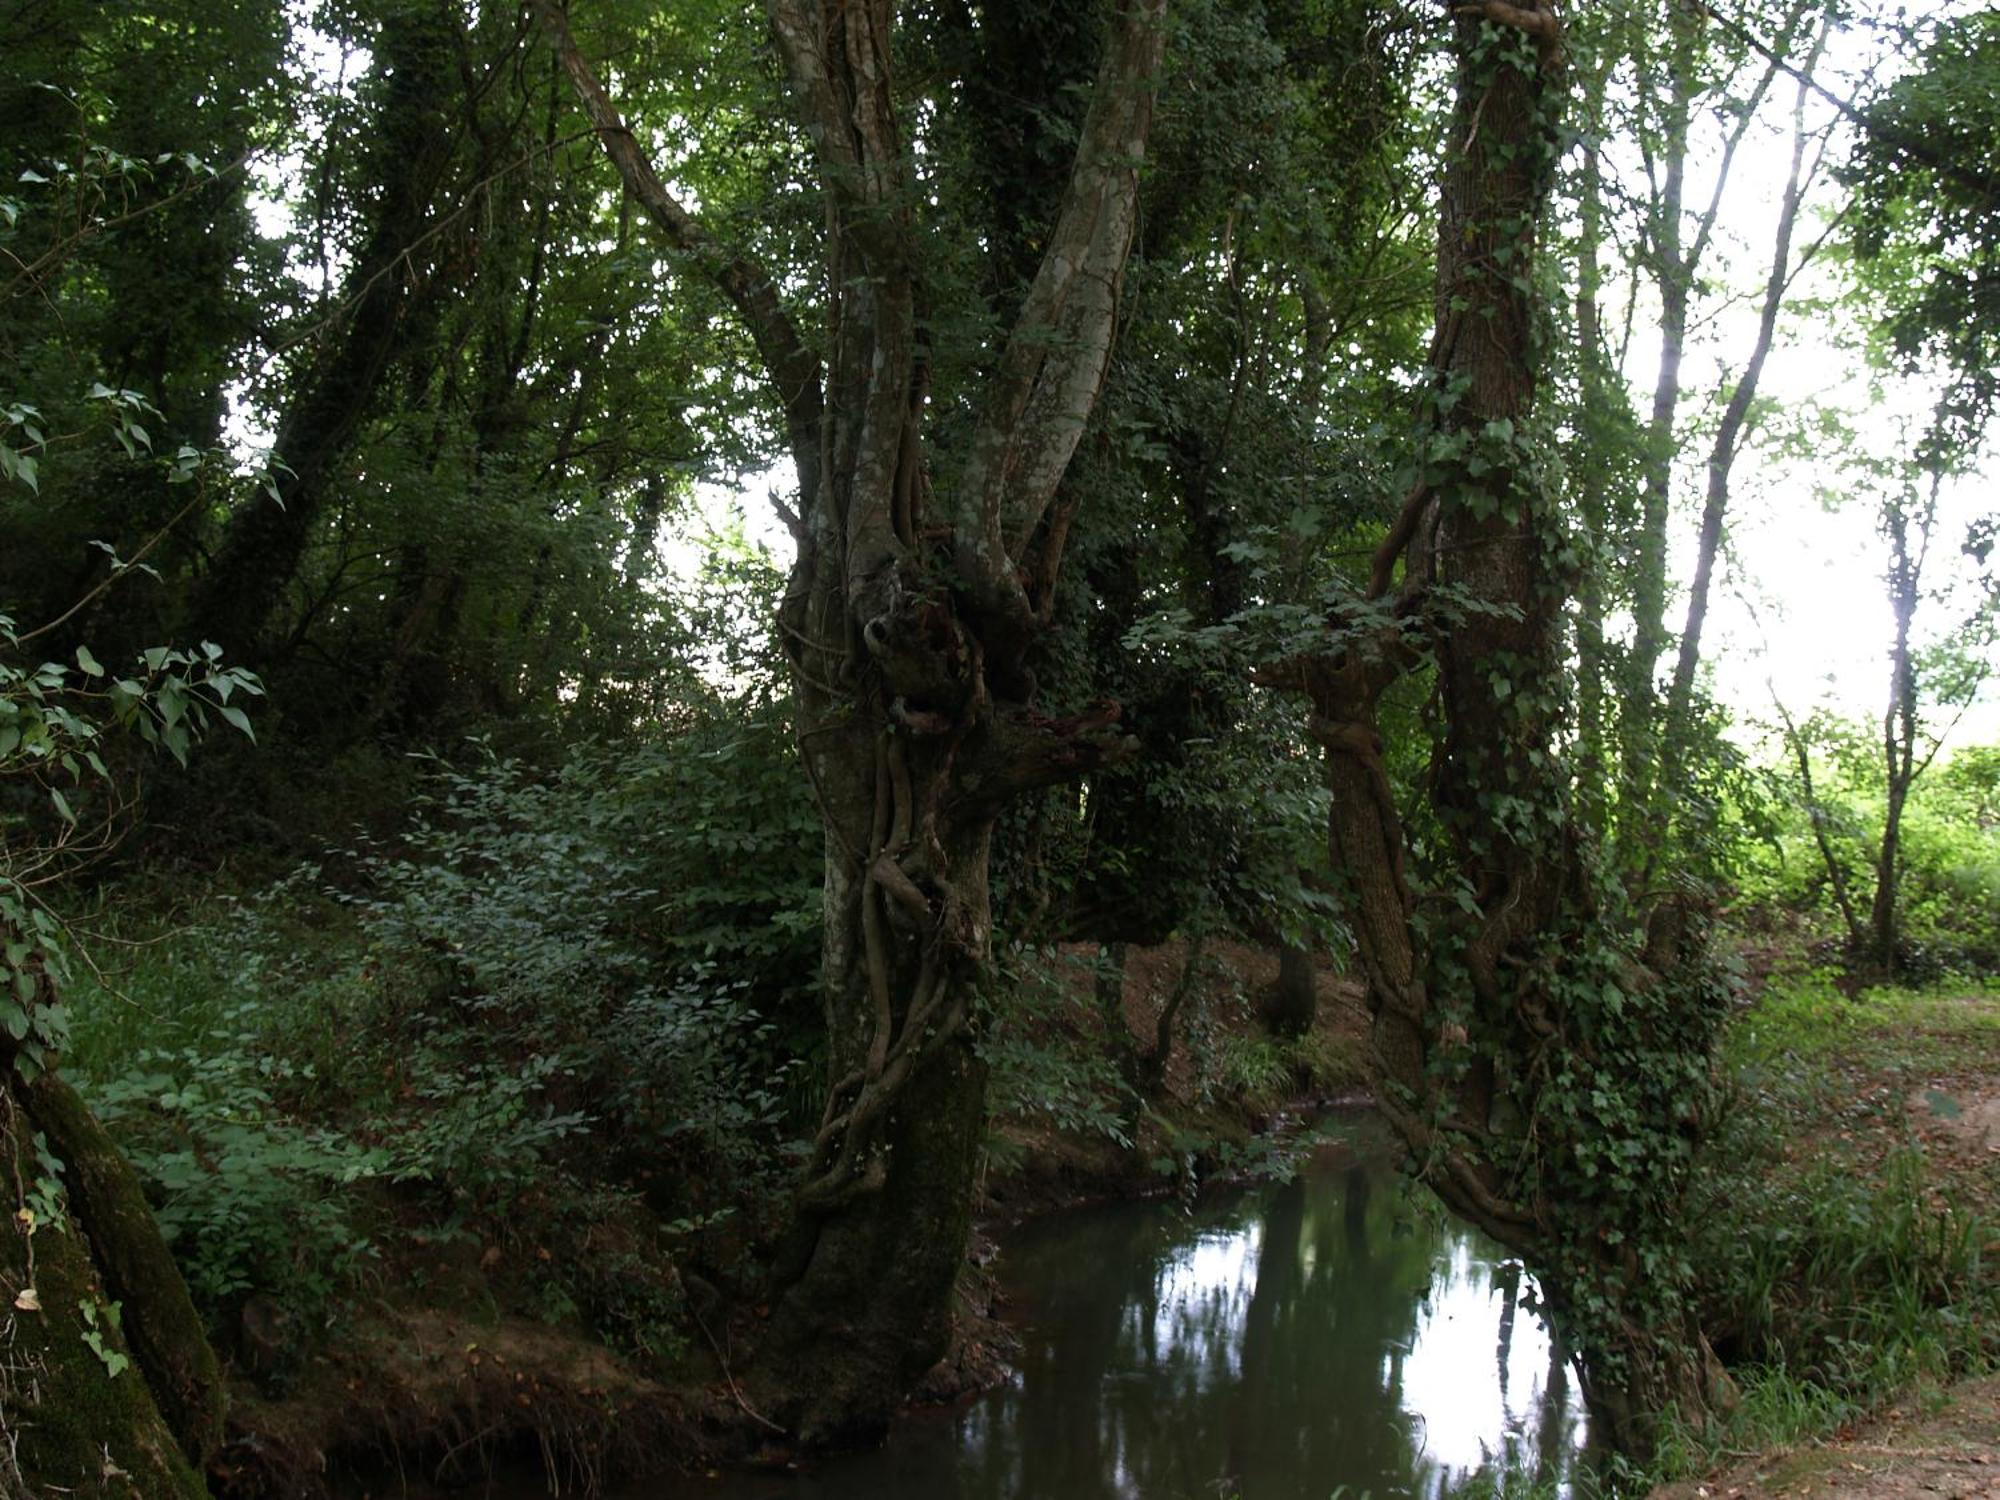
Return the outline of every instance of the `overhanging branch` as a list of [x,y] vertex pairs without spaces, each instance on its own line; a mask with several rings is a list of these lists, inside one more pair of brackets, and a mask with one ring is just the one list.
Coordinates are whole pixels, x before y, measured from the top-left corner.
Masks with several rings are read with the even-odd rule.
[[810,519],[819,476],[820,423],[823,403],[821,361],[806,343],[781,298],[772,274],[751,256],[722,244],[674,197],[575,42],[562,0],[532,0],[581,103],[607,154],[648,219],[671,248],[688,258],[711,280],[735,308],[757,349],[767,376],[780,401],[800,486],[801,512]]

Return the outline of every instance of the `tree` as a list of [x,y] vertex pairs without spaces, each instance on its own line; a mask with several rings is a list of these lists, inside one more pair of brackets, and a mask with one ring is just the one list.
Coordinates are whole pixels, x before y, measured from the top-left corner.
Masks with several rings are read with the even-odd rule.
[[[1920,651],[1915,618],[1926,593],[1940,594],[1933,557],[1943,485],[1970,470],[1985,442],[2000,389],[2000,189],[1986,169],[2000,132],[1992,85],[2000,75],[2000,24],[1991,12],[1946,19],[1920,38],[1917,63],[1857,117],[1863,129],[1847,174],[1856,191],[1854,245],[1861,282],[1882,307],[1876,359],[1907,376],[1930,376],[1939,383],[1939,396],[1915,448],[1881,490],[1877,521],[1888,550],[1884,579],[1894,625],[1889,650],[1890,679],[1880,738],[1885,809],[1865,930],[1851,903],[1841,900],[1852,944],[1885,972],[1893,972],[1898,959],[1900,826],[1912,786],[1938,753],[1942,733],[1918,756],[1923,702],[1962,713],[1990,673],[2000,590],[1989,576],[1943,649]],[[1962,548],[1975,570],[1987,568],[1994,540],[1991,518],[1973,524]],[[1829,854],[1837,897],[1845,895]]]
[[[984,1094],[971,1033],[992,939],[988,886],[993,821],[1014,798],[1124,754],[1115,707],[1060,721],[1036,712],[1030,654],[1050,618],[1074,506],[1059,487],[1105,378],[1164,42],[1163,0],[1142,0],[1114,11],[1071,174],[1019,313],[982,377],[934,395],[933,311],[925,299],[923,195],[907,109],[895,91],[895,4],[773,0],[769,20],[824,199],[822,356],[764,266],[714,237],[662,181],[576,44],[559,4],[538,5],[593,127],[661,242],[720,286],[753,338],[795,462],[798,557],[779,619],[797,691],[800,749],[827,823],[823,989],[829,1045],[829,1084],[761,1366],[776,1417],[810,1443],[840,1441],[879,1431],[898,1396],[941,1354],[969,1221]],[[939,451],[926,434],[934,404],[971,410],[971,433],[957,451]]]
[[[222,1441],[225,1396],[219,1366],[135,1174],[56,1068],[68,1034],[60,987],[72,958],[65,928],[48,904],[47,890],[116,842],[132,798],[107,765],[114,729],[130,730],[179,757],[211,721],[249,724],[231,696],[257,689],[246,673],[218,666],[219,653],[151,649],[115,679],[86,647],[78,647],[75,666],[17,664],[32,637],[0,615],[0,787],[11,799],[0,824],[0,1140],[16,1191],[0,1255],[0,1286],[12,1311],[9,1347],[0,1378],[0,1493],[24,1495],[99,1486],[122,1476],[147,1495],[202,1497],[201,1471]],[[42,794],[23,807],[14,797],[23,790]]]
[[[1409,1146],[1417,1169],[1449,1205],[1526,1258],[1586,1371],[1586,1392],[1606,1438],[1628,1452],[1650,1449],[1656,1416],[1672,1402],[1697,1410],[1716,1390],[1692,1310],[1676,1218],[1709,1099],[1708,1055],[1723,1006],[1704,966],[1701,913],[1685,899],[1641,909],[1609,877],[1561,756],[1567,693],[1563,611],[1574,590],[1579,556],[1558,506],[1538,417],[1537,233],[1553,174],[1562,99],[1561,35],[1551,7],[1463,6],[1454,24],[1456,100],[1439,217],[1436,315],[1412,487],[1362,589],[1334,611],[1330,644],[1265,674],[1308,692],[1333,788],[1331,848],[1346,878],[1372,1015],[1370,1048],[1379,1104]],[[1427,806],[1413,838],[1386,767],[1378,710],[1391,685],[1430,663],[1439,710]]]

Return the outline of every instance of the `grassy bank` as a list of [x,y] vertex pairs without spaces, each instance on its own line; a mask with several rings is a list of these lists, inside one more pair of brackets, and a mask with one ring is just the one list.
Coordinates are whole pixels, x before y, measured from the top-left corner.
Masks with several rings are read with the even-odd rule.
[[1800,1457],[1849,1445],[1872,1423],[1895,1424],[1962,1400],[1991,1403],[1990,1383],[1979,1383],[2000,1357],[2000,989],[1964,981],[1940,981],[1921,990],[1878,988],[1847,995],[1828,971],[1779,971],[1727,1032],[1725,1061],[1735,1085],[1705,1196],[1690,1224],[1690,1242],[1706,1272],[1705,1323],[1741,1388],[1738,1406],[1718,1421],[1676,1427],[1655,1477],[1682,1482],[1673,1493],[1795,1493],[1810,1473],[1819,1492],[1875,1493],[1869,1465],[1816,1464]]

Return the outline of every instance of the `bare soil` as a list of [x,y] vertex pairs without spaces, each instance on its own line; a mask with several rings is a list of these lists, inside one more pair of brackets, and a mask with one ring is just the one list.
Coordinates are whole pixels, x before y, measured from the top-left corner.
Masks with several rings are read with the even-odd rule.
[[1874,1420],[1818,1445],[1760,1455],[1706,1480],[1669,1486],[1655,1492],[1654,1500],[1772,1500],[1782,1497],[1855,1497],[1859,1500],[1954,1500],[2000,1496],[2000,1377],[1985,1377],[1889,1409]]

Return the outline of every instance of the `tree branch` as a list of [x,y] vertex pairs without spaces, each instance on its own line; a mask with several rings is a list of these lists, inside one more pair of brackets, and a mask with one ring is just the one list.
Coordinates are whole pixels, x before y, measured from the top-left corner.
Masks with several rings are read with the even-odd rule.
[[1149,137],[1155,86],[1163,57],[1165,0],[1127,0],[1105,53],[1061,211],[984,405],[953,516],[955,559],[980,611],[996,622],[1009,622],[1025,637],[1033,628],[1033,611],[1014,564],[1040,524],[1097,401],[1110,357],[1122,276],[1138,216],[1138,170]]
[[772,274],[749,255],[723,245],[672,195],[575,42],[562,0],[532,0],[590,121],[607,154],[651,222],[671,248],[689,258],[712,281],[736,309],[756,347],[783,410],[788,440],[798,474],[802,513],[809,517],[819,478],[820,421],[823,403],[821,361],[808,346],[782,301]]

